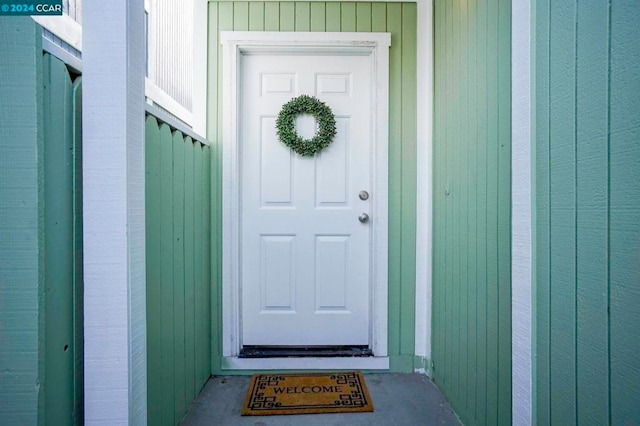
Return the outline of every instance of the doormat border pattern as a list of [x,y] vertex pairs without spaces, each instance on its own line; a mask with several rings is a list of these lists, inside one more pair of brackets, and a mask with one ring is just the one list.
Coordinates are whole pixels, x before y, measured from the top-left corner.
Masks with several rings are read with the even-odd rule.
[[[302,414],[365,412],[372,412],[374,408],[362,372],[330,372],[328,373],[300,373],[278,374],[254,374],[251,379],[242,409],[242,416],[256,416]],[[336,395],[332,404],[319,402],[313,403],[315,393],[301,394],[296,403],[284,405],[273,392],[269,392],[269,388],[277,386],[284,381],[287,388],[307,386],[304,384],[317,379],[329,380],[337,386],[348,386],[349,390],[340,392],[329,392]]]

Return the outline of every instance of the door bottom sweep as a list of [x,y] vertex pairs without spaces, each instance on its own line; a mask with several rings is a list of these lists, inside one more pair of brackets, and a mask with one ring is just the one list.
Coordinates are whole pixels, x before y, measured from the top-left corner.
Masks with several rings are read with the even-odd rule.
[[240,350],[239,358],[259,358],[294,357],[369,357],[373,356],[372,350],[367,345],[341,346],[268,346],[246,345]]

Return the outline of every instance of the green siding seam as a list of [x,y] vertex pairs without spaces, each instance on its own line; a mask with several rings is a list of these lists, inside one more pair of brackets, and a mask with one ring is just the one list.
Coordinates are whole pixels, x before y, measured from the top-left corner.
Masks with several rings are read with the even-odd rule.
[[573,107],[575,112],[573,119],[574,132],[573,137],[573,154],[574,158],[573,171],[573,184],[576,189],[574,193],[573,202],[574,215],[573,219],[574,223],[574,227],[573,231],[575,235],[574,246],[574,253],[576,254],[573,260],[575,274],[573,282],[574,290],[574,321],[576,324],[573,337],[574,341],[574,369],[573,373],[575,378],[574,387],[574,392],[576,396],[576,403],[574,409],[574,420],[579,423],[579,415],[578,394],[579,388],[578,377],[578,351],[579,347],[578,336],[579,328],[577,324],[579,315],[578,308],[578,269],[579,265],[578,260],[579,241],[578,224],[578,145],[578,81],[577,77],[578,73],[578,5],[576,0],[574,12],[574,30],[575,43],[573,71],[576,76],[573,89],[574,103]]
[[531,30],[530,49],[530,58],[531,94],[530,98],[531,102],[530,109],[531,118],[530,122],[531,142],[531,162],[530,167],[532,188],[531,195],[531,216],[531,259],[532,263],[531,274],[531,320],[532,327],[531,334],[531,357],[532,387],[531,391],[532,405],[531,410],[532,422],[536,423],[538,404],[537,358],[538,348],[538,328],[537,321],[538,311],[537,300],[538,296],[537,275],[537,252],[538,248],[537,237],[537,190],[536,186],[537,178],[537,125],[537,79],[535,78],[537,66],[537,10],[538,0],[531,0],[530,11],[530,26]]
[[612,59],[612,2],[609,2],[607,12],[607,84],[607,115],[606,119],[607,133],[607,180],[606,185],[607,191],[606,206],[607,210],[606,229],[607,246],[606,249],[607,261],[606,270],[607,292],[607,362],[608,366],[607,373],[607,386],[608,424],[613,424],[612,395],[612,385],[611,362],[612,357],[611,344],[611,171],[610,167],[611,163],[611,93],[612,80],[611,77]]

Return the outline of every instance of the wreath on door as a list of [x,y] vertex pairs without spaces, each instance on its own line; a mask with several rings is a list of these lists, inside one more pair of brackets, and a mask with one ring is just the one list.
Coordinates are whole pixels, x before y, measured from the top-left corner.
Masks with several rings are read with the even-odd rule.
[[[280,112],[276,121],[276,128],[278,137],[281,142],[300,155],[304,157],[311,157],[325,149],[332,143],[336,133],[336,123],[334,115],[331,109],[324,103],[315,97],[307,95],[301,95],[284,104]],[[310,139],[304,139],[297,134],[295,127],[295,118],[301,114],[308,114],[314,116],[318,124],[318,129],[316,134]]]

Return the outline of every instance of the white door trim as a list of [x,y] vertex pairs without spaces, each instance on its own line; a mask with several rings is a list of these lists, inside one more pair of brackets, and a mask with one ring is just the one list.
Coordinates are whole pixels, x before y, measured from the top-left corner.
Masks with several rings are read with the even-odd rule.
[[535,40],[531,21],[533,10],[529,0],[512,0],[511,26],[512,30],[511,59],[512,85],[511,89],[512,109],[511,113],[512,129],[512,185],[511,189],[512,203],[511,217],[512,221],[511,240],[512,268],[511,274],[512,284],[512,419],[513,425],[528,425],[535,424],[534,405],[535,392],[534,371],[534,318],[533,291],[535,268],[533,261],[534,223],[535,218],[533,185],[535,177],[534,148],[535,133],[534,84],[532,47]]
[[416,372],[430,374],[432,334],[432,250],[433,184],[433,95],[434,87],[433,30],[433,0],[417,0],[417,7],[417,122],[417,145],[416,149],[417,159],[416,216],[416,282],[415,305],[415,356],[421,359],[420,364],[414,366]]
[[[388,290],[387,286],[388,274],[388,115],[389,49],[391,38],[389,33],[249,32],[223,31],[220,36],[223,49],[223,160],[223,254],[222,307],[223,319],[222,356],[229,358],[236,358],[241,347],[240,264],[239,234],[240,200],[240,161],[238,141],[239,131],[239,81],[240,59],[243,54],[255,52],[297,53],[336,52],[371,56],[372,78],[372,133],[375,141],[372,148],[372,157],[374,169],[373,191],[372,238],[373,244],[372,267],[371,344],[375,357],[387,358],[388,322]],[[274,361],[252,362],[250,367],[227,359],[233,369],[251,368],[255,369],[268,368]],[[314,363],[313,368],[324,368]]]

